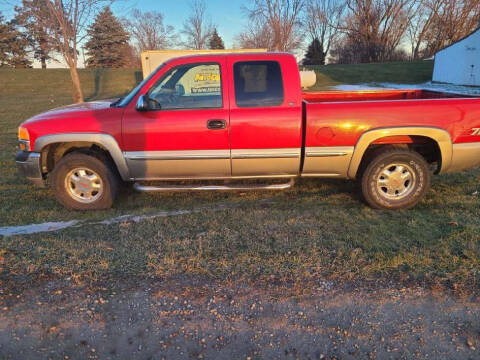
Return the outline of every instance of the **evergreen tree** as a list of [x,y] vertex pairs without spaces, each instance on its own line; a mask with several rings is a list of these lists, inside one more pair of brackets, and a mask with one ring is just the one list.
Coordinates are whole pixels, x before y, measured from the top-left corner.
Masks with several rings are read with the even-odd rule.
[[214,29],[214,30],[209,40],[209,49],[225,49],[224,43],[222,39],[218,34],[217,29]]
[[17,21],[26,31],[31,42],[34,58],[40,61],[42,69],[46,69],[46,62],[51,59],[50,53],[55,50],[50,37],[50,29],[44,21],[39,21],[49,17],[47,3],[45,0],[22,0],[22,5],[15,7]]
[[127,62],[125,55],[126,48],[128,45],[129,36],[118,19],[113,14],[109,7],[106,7],[96,18],[94,23],[89,27],[88,32],[89,39],[85,46],[87,52],[88,58],[86,62],[86,67],[99,68],[115,68],[124,67]]
[[22,68],[31,67],[31,62],[28,58],[27,48],[29,45],[29,41],[27,37],[18,30],[15,20],[6,22],[0,13],[0,67],[8,66],[9,67]]
[[324,52],[323,47],[318,38],[315,38],[310,44],[303,60],[303,65],[325,65],[325,61],[326,55]]

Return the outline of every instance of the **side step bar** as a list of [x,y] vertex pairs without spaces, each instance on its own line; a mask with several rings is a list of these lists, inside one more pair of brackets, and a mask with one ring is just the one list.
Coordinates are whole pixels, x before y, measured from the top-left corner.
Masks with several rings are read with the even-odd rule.
[[139,183],[134,183],[133,187],[136,191],[143,192],[170,192],[193,191],[237,191],[260,190],[283,190],[291,188],[294,184],[296,180],[292,179],[287,183],[281,184],[260,184],[228,185],[200,185],[196,186],[186,185],[157,186],[143,185]]

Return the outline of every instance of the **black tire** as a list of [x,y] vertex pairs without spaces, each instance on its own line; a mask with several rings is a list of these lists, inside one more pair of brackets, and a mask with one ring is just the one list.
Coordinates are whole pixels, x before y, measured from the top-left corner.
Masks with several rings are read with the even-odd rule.
[[[92,155],[88,155],[83,153],[72,153],[63,157],[56,165],[51,175],[51,186],[55,194],[57,200],[68,209],[75,210],[96,210],[107,209],[111,207],[117,195],[119,187],[119,180],[116,174],[107,163]],[[73,182],[69,182],[65,179],[77,169],[86,169],[85,176],[91,176],[95,175],[96,180],[101,186],[101,191],[97,191],[93,188],[91,199],[82,199],[80,194],[73,194],[77,189],[69,190],[69,186],[74,187]]]
[[377,209],[383,209],[394,210],[411,208],[417,204],[423,198],[430,186],[431,175],[428,164],[422,156],[416,152],[405,149],[393,148],[388,148],[375,153],[370,159],[361,177],[361,185],[363,197],[370,206]]

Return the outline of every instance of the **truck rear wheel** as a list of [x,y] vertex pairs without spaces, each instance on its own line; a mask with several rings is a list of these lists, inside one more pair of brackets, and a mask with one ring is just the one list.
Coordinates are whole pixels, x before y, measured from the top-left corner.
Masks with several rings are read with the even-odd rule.
[[405,149],[391,148],[378,153],[371,158],[369,163],[362,175],[361,182],[363,196],[368,204],[374,208],[379,209],[388,209],[393,210],[410,208],[414,206],[422,199],[429,188],[430,184],[430,173],[428,164],[420,154]]
[[72,153],[63,157],[54,168],[51,177],[51,185],[57,200],[68,209],[77,210],[97,210],[110,208],[117,194],[119,186],[119,181],[115,174],[108,165],[101,160],[95,157],[81,153]]

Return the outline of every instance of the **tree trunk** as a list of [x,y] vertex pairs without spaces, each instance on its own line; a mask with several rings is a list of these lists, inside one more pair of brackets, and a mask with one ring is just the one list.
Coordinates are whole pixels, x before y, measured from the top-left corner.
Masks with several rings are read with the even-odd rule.
[[47,67],[46,62],[48,55],[49,51],[47,50],[48,48],[47,42],[43,37],[39,39],[40,50],[40,55],[41,67],[42,69],[46,69]]
[[80,103],[84,101],[83,94],[78,73],[76,66],[71,66],[70,69],[70,73],[73,85],[72,92],[72,96],[75,103]]
[[419,58],[419,53],[420,43],[419,41],[415,47],[413,54],[413,58],[414,60],[418,60]]

